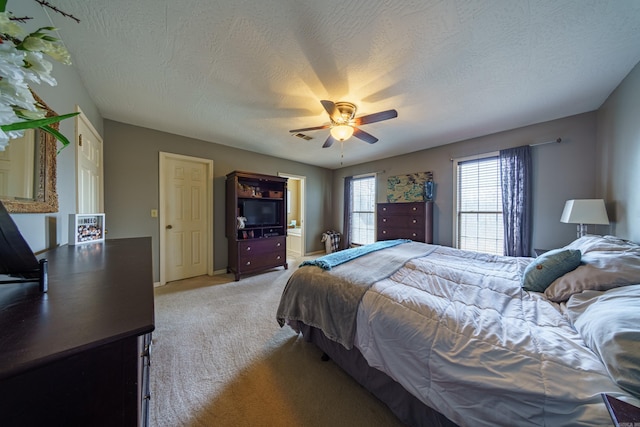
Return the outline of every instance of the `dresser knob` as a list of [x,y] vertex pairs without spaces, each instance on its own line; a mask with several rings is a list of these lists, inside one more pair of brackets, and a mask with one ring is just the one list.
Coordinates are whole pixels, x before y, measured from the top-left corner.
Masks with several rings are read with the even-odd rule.
[[386,234],[386,230],[384,230],[383,229],[382,234]]
[[251,249],[251,248],[249,245],[246,249],[246,251],[250,251]]
[[412,236],[415,237],[416,237],[417,234],[416,233],[412,233]]
[[412,222],[414,223],[412,224],[415,224],[417,223],[417,220],[415,219],[414,218]]
[[385,211],[388,209],[385,207],[383,207],[382,210]]
[[418,209],[415,207],[413,207],[412,210],[415,211]]
[[279,242],[275,245],[278,247],[282,246],[281,245],[281,243]]
[[386,222],[388,220],[385,218],[383,218],[382,222]]
[[246,264],[248,266],[252,263],[249,261],[247,261]]
[[280,258],[282,257],[278,255],[276,258],[278,260],[282,259]]

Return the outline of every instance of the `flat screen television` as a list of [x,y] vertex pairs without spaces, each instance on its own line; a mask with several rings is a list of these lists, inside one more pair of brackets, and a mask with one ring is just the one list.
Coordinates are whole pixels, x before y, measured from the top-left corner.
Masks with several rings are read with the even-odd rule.
[[264,226],[279,225],[279,216],[280,202],[273,200],[245,200],[243,203],[243,216],[247,218],[246,225],[249,226]]

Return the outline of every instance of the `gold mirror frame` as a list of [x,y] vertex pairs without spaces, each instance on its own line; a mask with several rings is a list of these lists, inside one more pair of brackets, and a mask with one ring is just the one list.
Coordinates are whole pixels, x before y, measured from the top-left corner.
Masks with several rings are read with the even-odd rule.
[[[49,213],[58,212],[59,207],[58,202],[58,195],[56,190],[57,174],[57,139],[48,133],[43,131],[39,131],[35,133],[39,139],[38,150],[39,162],[38,181],[34,192],[35,196],[33,200],[17,200],[10,198],[4,198],[0,196],[0,199],[8,212],[13,213]],[[34,97],[41,107],[47,111],[46,117],[58,115],[50,108],[34,93]],[[59,123],[55,123],[50,126],[57,130],[59,127]]]

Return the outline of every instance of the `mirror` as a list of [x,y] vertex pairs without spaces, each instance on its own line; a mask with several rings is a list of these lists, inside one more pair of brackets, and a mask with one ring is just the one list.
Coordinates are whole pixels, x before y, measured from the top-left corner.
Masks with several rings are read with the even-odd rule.
[[[0,199],[9,213],[49,213],[58,211],[58,196],[56,190],[56,149],[57,141],[52,135],[38,129],[26,131],[23,138],[10,140],[9,145],[4,152],[0,152]],[[35,99],[47,112],[47,117],[58,115],[46,105],[37,95],[33,94]],[[50,126],[58,130],[59,123],[56,123]]]

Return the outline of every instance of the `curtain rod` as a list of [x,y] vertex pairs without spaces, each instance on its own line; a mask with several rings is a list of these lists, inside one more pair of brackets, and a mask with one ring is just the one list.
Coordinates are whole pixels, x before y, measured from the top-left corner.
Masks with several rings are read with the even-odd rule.
[[[557,139],[538,143],[528,144],[531,147],[539,146],[554,143],[561,143],[563,138],[559,137]],[[481,156],[484,154],[489,154],[487,153],[480,153],[467,157],[472,157]],[[456,160],[456,158],[450,158],[451,163],[452,162]],[[500,150],[496,150],[497,153]]]
[[562,138],[558,137],[556,140],[543,142],[539,143],[531,144],[528,145],[531,147],[537,146],[544,145],[552,143],[560,143],[562,142]]

